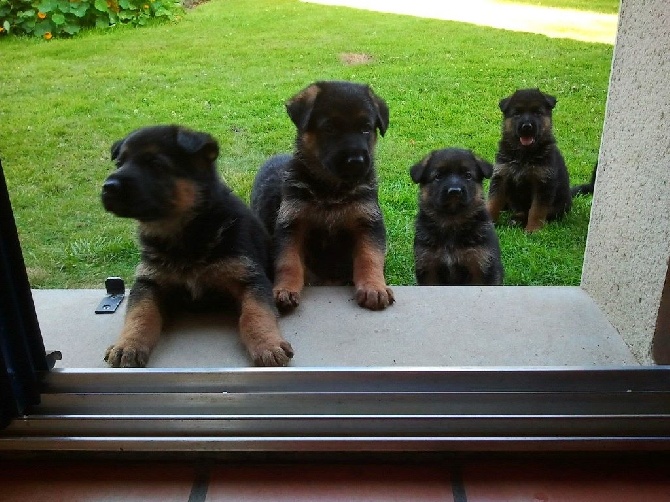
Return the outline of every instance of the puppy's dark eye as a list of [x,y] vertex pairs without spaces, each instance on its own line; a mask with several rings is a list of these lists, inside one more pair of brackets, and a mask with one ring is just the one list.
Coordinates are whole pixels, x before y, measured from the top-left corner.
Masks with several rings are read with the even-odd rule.
[[433,177],[433,181],[440,181],[442,178],[442,174],[440,173],[436,173]]
[[373,126],[370,124],[365,124],[365,125],[361,127],[361,133],[367,135],[371,134],[373,130]]
[[464,178],[467,180],[471,180],[473,177],[471,172],[467,172],[465,173],[464,174]]
[[160,158],[152,156],[146,156],[138,160],[143,168],[154,172],[158,172],[164,170],[166,165],[162,162]]
[[337,134],[337,129],[334,124],[330,123],[331,122],[326,122],[321,125],[321,130],[324,134],[333,135]]

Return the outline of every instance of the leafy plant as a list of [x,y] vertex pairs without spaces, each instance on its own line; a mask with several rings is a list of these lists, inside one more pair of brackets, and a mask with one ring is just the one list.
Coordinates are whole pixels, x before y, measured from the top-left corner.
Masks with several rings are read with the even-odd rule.
[[106,28],[120,23],[143,26],[152,18],[172,20],[176,18],[182,10],[180,3],[168,0],[0,0],[0,35],[30,35],[47,39],[74,35],[84,28]]

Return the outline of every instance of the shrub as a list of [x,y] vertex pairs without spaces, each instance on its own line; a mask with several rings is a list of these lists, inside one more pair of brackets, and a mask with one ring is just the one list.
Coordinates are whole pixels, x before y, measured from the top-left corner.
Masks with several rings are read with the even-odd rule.
[[25,34],[49,39],[53,37],[74,35],[83,28],[97,27],[104,28],[120,23],[127,23],[140,26],[146,24],[151,18],[174,19],[182,10],[180,3],[169,0],[0,0],[0,35],[14,34],[19,35]]

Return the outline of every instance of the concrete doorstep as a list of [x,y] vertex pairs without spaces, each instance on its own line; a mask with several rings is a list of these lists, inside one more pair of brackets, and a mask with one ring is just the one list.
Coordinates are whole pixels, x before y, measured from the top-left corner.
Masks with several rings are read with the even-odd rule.
[[[292,345],[296,353],[291,365],[295,367],[496,366],[607,366],[638,365],[635,359],[617,332],[585,291],[577,287],[443,287],[395,286],[396,303],[385,311],[373,312],[360,308],[353,299],[353,289],[348,287],[311,287],[304,291],[301,304],[294,313],[281,317],[280,324],[283,335]],[[105,294],[105,290],[33,290],[34,301],[46,349],[62,351],[63,359],[57,363],[56,368],[105,368],[103,357],[106,348],[114,342],[121,329],[127,301],[113,314],[94,314],[95,309]],[[212,368],[247,367],[251,364],[237,335],[236,320],[231,314],[184,314],[170,322],[151,357],[148,368]]]

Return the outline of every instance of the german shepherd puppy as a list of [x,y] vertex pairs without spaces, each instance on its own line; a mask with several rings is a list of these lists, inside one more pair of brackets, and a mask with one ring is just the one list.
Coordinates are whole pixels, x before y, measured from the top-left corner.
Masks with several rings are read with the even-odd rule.
[[366,85],[348,82],[322,81],[309,85],[286,103],[287,112],[297,129],[294,154],[271,157],[260,169],[253,184],[251,195],[251,208],[258,215],[274,238],[275,250],[274,298],[280,311],[289,311],[298,306],[304,284],[354,284],[357,304],[372,310],[382,310],[394,302],[393,292],[386,284],[384,273],[386,242],[385,227],[378,199],[377,181],[374,166],[374,152],[378,132],[383,136],[389,124],[389,110],[387,104]]
[[263,226],[247,207],[217,176],[215,163],[219,151],[217,142],[210,135],[174,125],[144,127],[113,144],[110,155],[118,168],[104,181],[101,197],[105,209],[121,217],[137,219],[141,257],[129,296],[124,326],[118,341],[107,349],[104,360],[112,367],[144,367],[159,338],[166,315],[171,309],[170,299],[175,297],[192,302],[211,302],[219,306],[232,306],[239,314],[239,328],[241,339],[255,364],[263,366],[284,366],[294,354],[291,345],[283,339],[278,328],[277,315],[272,296],[270,245],[269,237]]
[[414,251],[416,280],[419,285],[501,285],[503,281],[503,269],[498,238],[484,201],[482,187],[483,178],[491,178],[493,165],[475,156],[470,150],[450,148],[433,151],[420,162],[411,167],[410,173],[412,180],[420,186],[418,201],[419,209],[415,225]]
[[489,188],[488,207],[492,220],[496,222],[502,210],[511,210],[529,233],[541,229],[546,222],[559,218],[569,212],[572,203],[568,172],[563,158],[557,146],[552,130],[552,111],[557,103],[556,98],[542,92],[538,89],[522,89],[499,101],[499,107],[503,114],[502,137],[499,143],[495,166]]

